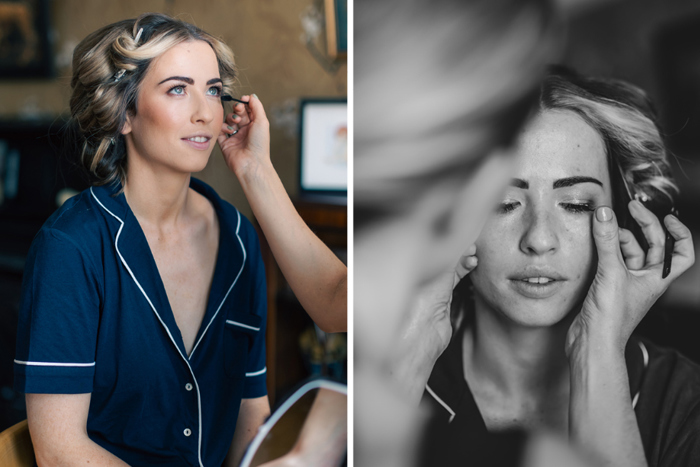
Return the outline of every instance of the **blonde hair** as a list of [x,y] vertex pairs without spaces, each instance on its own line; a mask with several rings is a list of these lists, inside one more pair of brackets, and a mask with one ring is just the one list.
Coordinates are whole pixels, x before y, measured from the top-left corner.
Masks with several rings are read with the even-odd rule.
[[627,197],[625,183],[630,189],[631,193],[649,201],[654,205],[666,207],[660,210],[664,214],[668,213],[678,193],[678,188],[672,176],[669,160],[669,152],[663,138],[656,113],[650,100],[643,90],[629,83],[619,80],[584,76],[564,67],[553,67],[541,86],[540,110],[561,109],[573,111],[601,135],[605,145],[613,187],[613,204],[617,213],[625,214]]
[[207,42],[215,52],[223,85],[223,94],[232,94],[236,73],[233,52],[223,41],[190,24],[159,13],[146,13],[135,19],[129,19],[108,25],[90,34],[77,45],[73,55],[71,88],[69,132],[80,158],[80,163],[89,174],[95,184],[106,184],[119,180],[123,186],[126,181],[126,149],[122,130],[128,114],[136,115],[139,88],[152,61],[177,44],[187,41],[199,40]]

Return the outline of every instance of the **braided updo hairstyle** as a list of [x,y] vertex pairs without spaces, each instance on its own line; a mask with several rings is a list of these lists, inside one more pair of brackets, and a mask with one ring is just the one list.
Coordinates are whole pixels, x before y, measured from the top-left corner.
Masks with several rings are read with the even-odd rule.
[[139,89],[152,61],[177,44],[187,41],[199,40],[207,42],[215,52],[223,85],[223,94],[231,94],[236,76],[233,52],[223,41],[190,24],[159,13],[146,13],[135,19],[125,20],[108,25],[90,34],[77,45],[73,53],[70,107],[71,116],[68,126],[68,131],[81,165],[88,173],[94,184],[107,184],[119,180],[123,187],[126,181],[126,148],[124,137],[121,133],[128,115],[136,115]]

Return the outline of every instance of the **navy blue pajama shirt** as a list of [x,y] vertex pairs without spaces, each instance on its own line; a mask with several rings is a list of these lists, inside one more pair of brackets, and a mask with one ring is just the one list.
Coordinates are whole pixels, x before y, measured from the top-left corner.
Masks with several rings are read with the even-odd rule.
[[248,220],[204,183],[192,178],[190,186],[210,200],[218,217],[220,229],[219,251],[205,315],[189,357],[147,241],[123,194],[116,195],[120,185],[93,187],[72,198],[46,222],[34,240],[27,261],[24,276],[15,365],[15,388],[24,393],[91,394],[87,428],[90,439],[131,465],[177,465],[220,466],[229,449],[242,399],[266,396],[265,340],[266,314],[266,283],[257,234]]

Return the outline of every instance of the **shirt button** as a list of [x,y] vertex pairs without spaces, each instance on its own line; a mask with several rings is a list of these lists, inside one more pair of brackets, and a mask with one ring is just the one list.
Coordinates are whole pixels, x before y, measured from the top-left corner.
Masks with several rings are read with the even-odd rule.
[[193,388],[192,384],[191,383],[187,383],[185,386],[185,388],[187,391],[191,391]]
[[184,433],[185,436],[188,437],[190,436],[192,432],[191,431],[189,428],[186,428],[183,433]]

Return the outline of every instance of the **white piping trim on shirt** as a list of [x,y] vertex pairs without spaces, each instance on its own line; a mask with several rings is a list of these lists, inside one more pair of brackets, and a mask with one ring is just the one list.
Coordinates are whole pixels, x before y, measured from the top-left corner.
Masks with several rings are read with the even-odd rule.
[[265,366],[263,369],[256,372],[246,373],[245,374],[246,377],[252,377],[261,375],[265,373],[266,373],[267,369]]
[[197,380],[187,358],[181,352],[167,326],[162,319],[148,296],[138,281],[122,255],[118,247],[118,241],[124,225],[123,220],[107,209],[94,193],[92,186],[90,190],[92,196],[104,210],[120,222],[120,226],[114,241],[115,248],[122,263],[141,292],[144,296],[164,328],[173,344],[187,365],[193,379],[197,392],[199,426],[198,453],[198,459],[200,467],[204,467],[202,461],[201,453],[202,437],[202,423],[201,396]]
[[439,397],[437,395],[426,383],[426,389],[433,398],[450,413],[450,417],[448,423],[451,423],[455,416],[456,415],[454,411]]
[[226,320],[226,323],[244,328],[249,329],[256,331],[260,331],[260,327],[255,327],[231,320]]
[[89,363],[70,363],[48,362],[21,361],[16,359],[13,361],[18,364],[30,366],[37,366],[60,367],[90,367],[95,366],[95,362]]
[[[638,344],[642,352],[643,356],[643,362],[644,370],[646,370],[648,366],[649,360],[649,355],[648,351],[645,346],[641,341],[638,341]],[[641,387],[635,395],[632,401],[632,406],[633,410],[635,409],[640,395]]]
[[190,353],[189,358],[191,359],[198,346],[201,341],[221,309],[227,298],[243,271],[246,261],[247,257],[247,253],[239,234],[240,227],[241,223],[241,218],[240,213],[237,209],[237,217],[238,221],[236,229],[236,236],[241,247],[243,255],[243,259],[240,270],[237,275],[220,304],[213,316],[200,337],[193,347],[192,351]]

